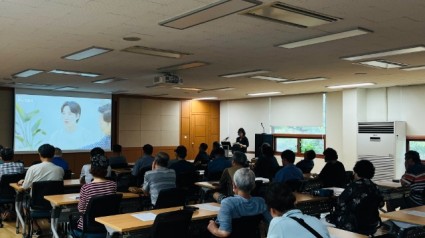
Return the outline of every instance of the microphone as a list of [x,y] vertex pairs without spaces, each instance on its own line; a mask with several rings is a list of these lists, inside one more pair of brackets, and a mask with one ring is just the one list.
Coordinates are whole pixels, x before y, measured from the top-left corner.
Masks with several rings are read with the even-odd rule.
[[263,129],[263,133],[265,133],[265,129],[262,122],[261,121],[261,125]]

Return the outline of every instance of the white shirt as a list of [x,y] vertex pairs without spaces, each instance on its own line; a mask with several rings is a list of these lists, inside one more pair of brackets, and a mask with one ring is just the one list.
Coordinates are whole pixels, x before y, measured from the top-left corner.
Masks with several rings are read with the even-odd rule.
[[25,189],[27,189],[31,187],[33,182],[44,181],[63,181],[64,171],[61,167],[57,166],[50,162],[41,162],[41,163],[33,165],[29,168],[26,174],[23,185],[21,186]]
[[[85,177],[85,183],[87,184],[92,182],[93,178],[92,174],[90,172],[91,165],[89,164],[85,164],[87,165],[83,165],[80,176],[80,180],[84,175]],[[109,165],[107,169],[107,173],[106,177],[110,177],[111,175],[111,168]]]

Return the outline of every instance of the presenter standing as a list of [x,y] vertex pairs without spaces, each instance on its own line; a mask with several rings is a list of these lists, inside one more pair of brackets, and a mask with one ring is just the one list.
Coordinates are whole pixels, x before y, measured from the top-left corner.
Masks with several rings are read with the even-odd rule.
[[243,128],[239,128],[238,132],[238,136],[239,136],[236,140],[236,145],[239,145],[240,149],[241,152],[246,153],[249,146],[249,142],[247,136],[246,138],[246,133],[244,129]]

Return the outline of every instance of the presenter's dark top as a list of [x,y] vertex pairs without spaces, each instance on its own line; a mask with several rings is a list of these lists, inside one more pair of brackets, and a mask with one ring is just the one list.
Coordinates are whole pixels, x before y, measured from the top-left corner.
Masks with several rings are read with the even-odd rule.
[[239,137],[236,139],[236,143],[237,142],[246,146],[247,147],[242,147],[241,150],[241,152],[246,153],[247,151],[248,146],[249,148],[249,142],[247,137],[245,136],[246,137],[241,138],[243,137]]

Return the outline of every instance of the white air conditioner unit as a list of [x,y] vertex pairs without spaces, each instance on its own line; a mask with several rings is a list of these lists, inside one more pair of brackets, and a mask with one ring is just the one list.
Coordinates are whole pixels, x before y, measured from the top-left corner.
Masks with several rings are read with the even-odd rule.
[[357,148],[358,160],[369,160],[375,165],[375,175],[373,180],[378,181],[376,180],[400,179],[405,172],[404,161],[404,154],[406,150],[406,123],[403,121],[397,121],[393,122],[359,122],[358,125]]

